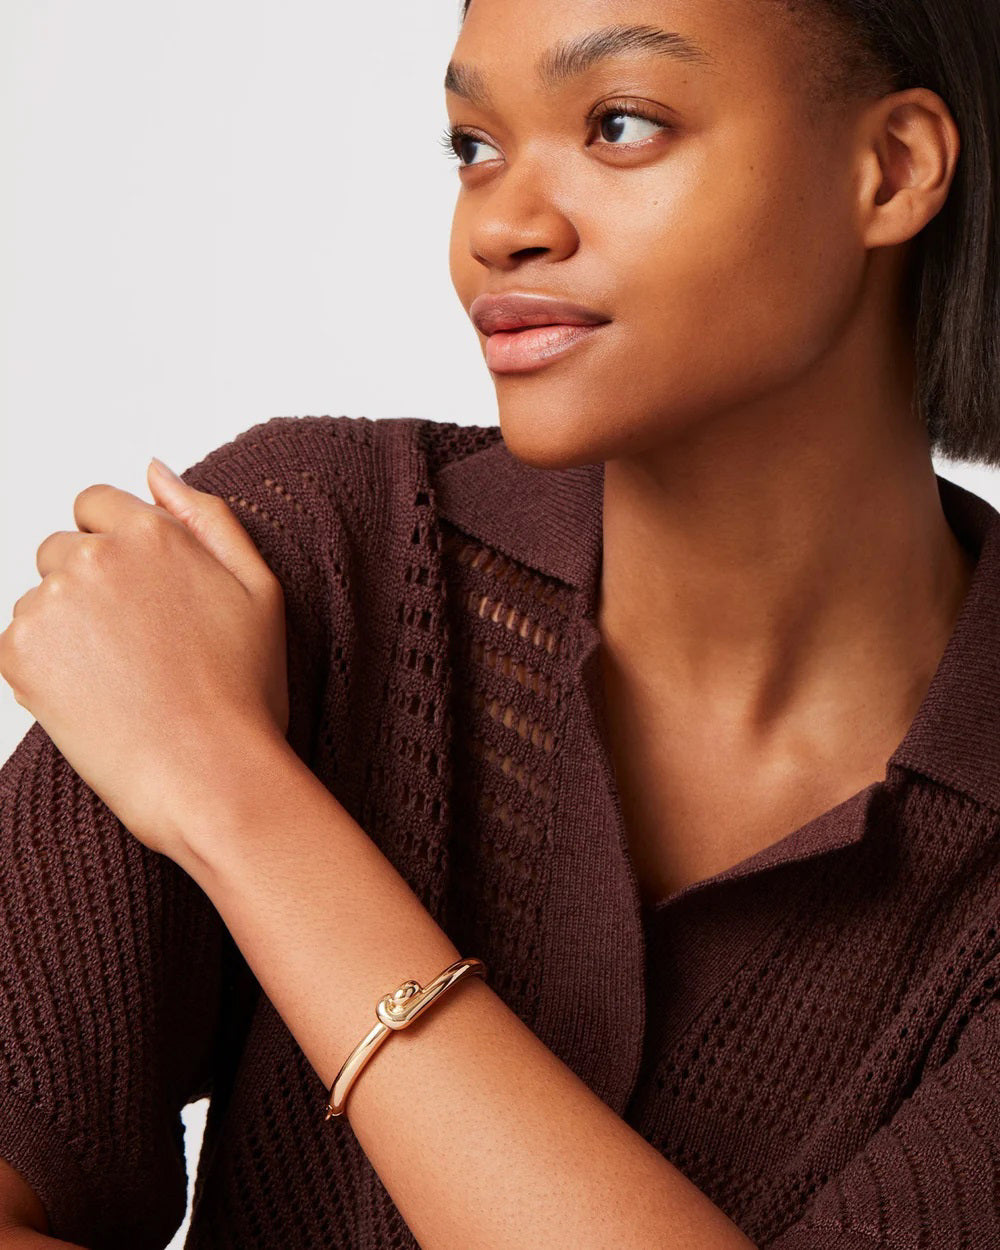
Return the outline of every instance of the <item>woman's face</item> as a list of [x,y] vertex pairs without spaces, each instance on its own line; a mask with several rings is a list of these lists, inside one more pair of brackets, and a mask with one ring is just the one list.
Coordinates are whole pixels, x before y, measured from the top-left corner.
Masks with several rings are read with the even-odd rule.
[[[585,306],[608,319],[561,352],[508,372],[498,351],[493,372],[503,436],[514,454],[541,467],[588,463],[666,446],[798,379],[832,342],[856,302],[868,257],[860,234],[855,118],[846,107],[814,109],[805,88],[807,44],[780,4],[769,0],[474,0],[453,52],[446,97],[450,124],[467,132],[457,138],[460,185],[451,236],[450,267],[453,283],[466,312],[483,293],[540,294]],[[598,60],[558,48],[612,27],[643,27],[628,49]],[[678,32],[702,51],[670,54],[677,41],[653,32]],[[538,76],[543,57],[550,66],[546,81]],[[477,329],[485,355],[488,336]]]

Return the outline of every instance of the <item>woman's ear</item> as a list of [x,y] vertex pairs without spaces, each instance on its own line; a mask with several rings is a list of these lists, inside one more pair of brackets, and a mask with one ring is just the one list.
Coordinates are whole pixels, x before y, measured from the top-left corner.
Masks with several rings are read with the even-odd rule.
[[919,86],[882,97],[873,108],[866,155],[867,169],[860,187],[862,212],[866,220],[865,245],[873,247],[904,243],[915,236],[943,208],[952,183],[961,147],[960,134],[949,107],[937,93]]

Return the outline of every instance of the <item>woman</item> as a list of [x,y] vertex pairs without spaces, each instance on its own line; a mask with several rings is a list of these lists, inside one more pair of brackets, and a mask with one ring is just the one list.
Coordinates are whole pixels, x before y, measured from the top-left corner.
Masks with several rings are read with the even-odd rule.
[[[152,505],[102,484],[76,497],[77,532],[52,534],[37,552],[42,582],[22,597],[0,642],[0,671],[38,721],[3,769],[5,1091],[0,1126],[6,1217],[30,1245],[162,1246],[184,1214],[179,1108],[212,1093],[188,1246],[529,1247],[985,1247],[997,1244],[1000,1035],[997,857],[1000,852],[1000,513],[933,471],[931,452],[997,462],[999,14],[970,0],[788,5],[767,0],[571,4],[477,0],[468,8],[446,78],[450,148],[461,164],[450,271],[497,385],[500,430],[408,419],[274,418],[213,451],[179,480],[151,468]],[[394,1032],[442,970],[462,967],[436,1006]],[[381,1041],[352,1079],[348,1058],[375,1024]]]

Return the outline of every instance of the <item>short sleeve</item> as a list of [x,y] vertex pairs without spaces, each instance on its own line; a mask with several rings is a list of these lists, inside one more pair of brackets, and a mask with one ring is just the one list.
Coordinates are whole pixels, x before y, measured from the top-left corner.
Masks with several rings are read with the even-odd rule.
[[[208,896],[173,861],[139,843],[71,767],[36,721],[0,769],[0,1154],[35,1189],[48,1215],[50,1235],[98,1250],[150,1250],[165,1247],[185,1216],[187,1189],[181,1109],[189,1102],[212,1093],[216,1073],[233,1065],[219,1044],[235,1037],[225,1015],[230,977],[259,990]],[[187,483],[225,498],[282,584],[286,606],[291,723],[288,740],[305,759],[316,746],[318,711],[331,675],[332,604],[345,604],[330,580],[346,579],[349,562],[335,508],[322,506],[337,486],[324,462],[324,427],[292,418],[273,418],[214,451],[182,474]]]
[[183,1218],[187,1198],[181,1107],[207,1090],[220,987],[221,921],[205,895],[169,860],[143,846],[81,780],[36,721],[0,771],[0,1153],[36,1190],[47,1212],[51,1235],[90,1247],[163,1247]]
[[984,982],[993,993],[967,1018],[947,1059],[924,1076],[886,1124],[817,1193],[806,1213],[760,1250],[982,1250],[1000,1246],[1000,1006],[992,973]]

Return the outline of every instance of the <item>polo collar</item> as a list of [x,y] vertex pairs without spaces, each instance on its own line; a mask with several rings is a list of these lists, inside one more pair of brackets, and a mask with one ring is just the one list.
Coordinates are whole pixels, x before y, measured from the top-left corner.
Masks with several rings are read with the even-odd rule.
[[[958,539],[976,559],[970,584],[942,658],[908,731],[889,759],[889,765],[918,772],[1000,812],[1000,513],[988,501],[936,473],[943,512]],[[464,532],[514,560],[581,590],[584,617],[593,624],[597,609],[603,533],[604,462],[548,470],[528,465],[510,452],[497,427],[497,441],[465,458],[445,465],[434,478],[437,511]]]

